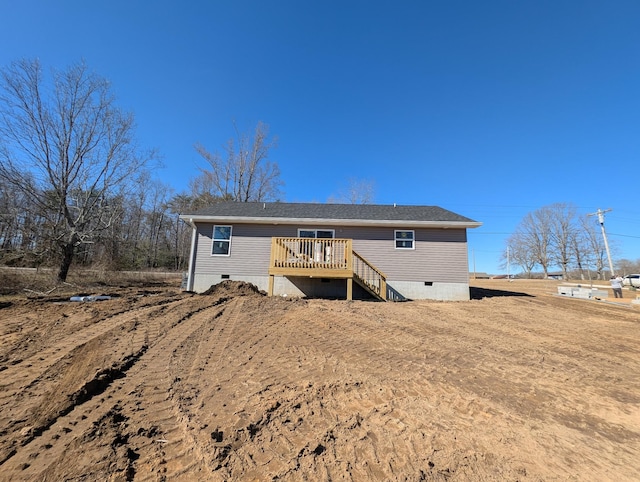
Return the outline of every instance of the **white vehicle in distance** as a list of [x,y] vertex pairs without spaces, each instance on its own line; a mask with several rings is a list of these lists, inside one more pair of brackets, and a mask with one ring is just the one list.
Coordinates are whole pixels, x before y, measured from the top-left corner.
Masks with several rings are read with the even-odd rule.
[[640,287],[640,274],[630,274],[623,277],[623,286],[627,286]]

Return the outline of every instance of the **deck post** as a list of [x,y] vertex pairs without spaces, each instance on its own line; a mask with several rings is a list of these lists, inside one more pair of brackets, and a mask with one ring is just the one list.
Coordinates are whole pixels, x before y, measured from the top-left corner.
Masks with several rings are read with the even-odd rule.
[[353,298],[353,278],[349,277],[351,278],[347,278],[346,283],[347,281],[347,300],[351,301]]
[[273,296],[274,286],[274,275],[270,275],[269,277],[268,288],[268,296]]

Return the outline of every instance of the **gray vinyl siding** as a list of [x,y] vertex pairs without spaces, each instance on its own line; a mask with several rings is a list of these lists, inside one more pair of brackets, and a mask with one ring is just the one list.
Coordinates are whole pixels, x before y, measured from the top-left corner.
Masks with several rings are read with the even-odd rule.
[[268,274],[270,258],[271,238],[275,236],[298,236],[295,228],[284,226],[241,224],[232,224],[232,234],[230,252],[230,256],[215,256],[211,255],[213,230],[214,224],[197,224],[197,241],[198,249],[196,255],[195,270],[196,274],[203,273],[213,273],[221,275],[227,274],[233,276],[252,276]]
[[394,229],[410,229],[402,226],[384,227],[342,227],[322,225],[307,225],[233,224],[230,252],[230,256],[211,256],[213,228],[214,223],[197,225],[197,248],[195,262],[195,273],[205,273],[222,275],[227,274],[233,277],[267,275],[269,266],[271,242],[272,237],[298,236],[298,228],[321,229],[335,229],[335,238],[348,238],[353,239],[354,250],[385,273],[388,280],[396,280],[425,282],[468,283],[468,259],[466,237],[466,229],[412,229],[415,233],[415,249],[409,250],[395,249]]
[[[414,229],[397,226],[398,227],[341,228],[340,233],[336,232],[336,237],[353,238],[353,249],[371,263],[383,271],[388,280],[396,280],[426,282],[468,283],[468,262],[466,229]],[[396,249],[394,235],[396,229],[414,230],[415,234],[415,249]]]

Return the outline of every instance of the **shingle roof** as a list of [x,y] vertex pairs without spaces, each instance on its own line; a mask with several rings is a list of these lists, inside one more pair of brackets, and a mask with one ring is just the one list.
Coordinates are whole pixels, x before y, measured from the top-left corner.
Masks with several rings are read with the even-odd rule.
[[181,215],[182,219],[195,222],[210,222],[216,220],[230,222],[257,222],[280,223],[320,222],[347,225],[377,224],[434,225],[445,227],[479,227],[481,223],[436,206],[381,205],[361,204],[342,204],[259,202],[244,203],[240,202],[219,202],[201,210]]

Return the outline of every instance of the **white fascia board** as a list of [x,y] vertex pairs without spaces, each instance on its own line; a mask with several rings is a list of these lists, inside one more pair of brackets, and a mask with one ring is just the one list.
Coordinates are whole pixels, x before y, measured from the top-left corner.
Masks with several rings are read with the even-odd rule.
[[200,222],[214,223],[239,224],[256,224],[313,225],[352,226],[387,226],[447,228],[476,228],[481,226],[482,222],[436,221],[394,220],[374,220],[352,219],[306,218],[288,218],[254,217],[212,216],[180,216],[181,219],[187,220],[191,223]]
[[192,216],[186,215],[179,215],[179,219],[180,219],[184,221],[188,224],[194,229],[196,228],[195,222],[199,221],[198,219],[194,219]]

